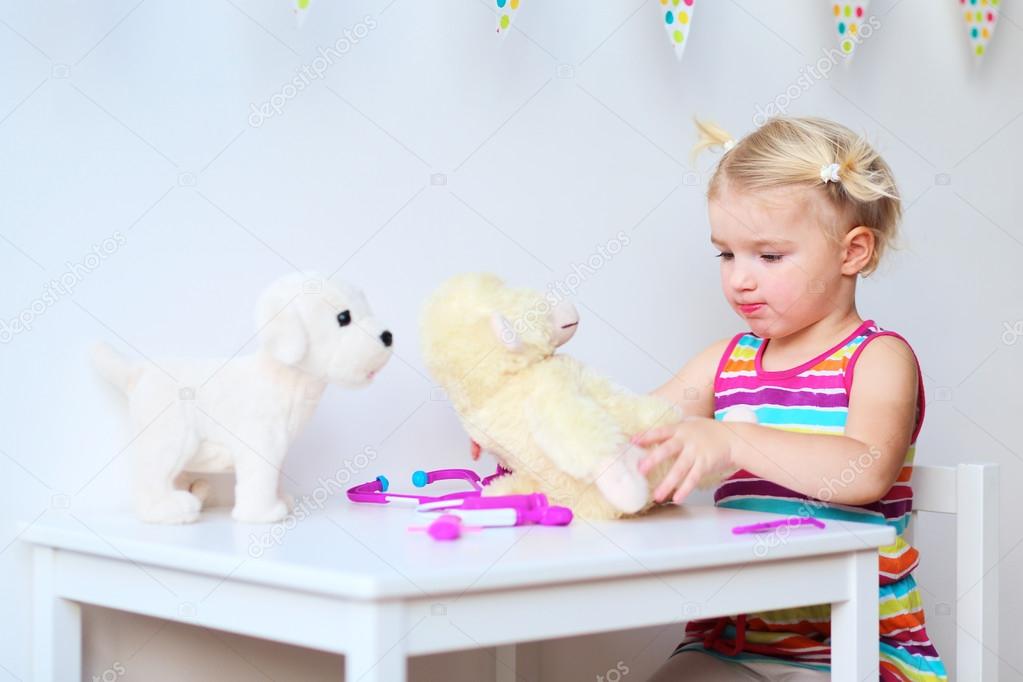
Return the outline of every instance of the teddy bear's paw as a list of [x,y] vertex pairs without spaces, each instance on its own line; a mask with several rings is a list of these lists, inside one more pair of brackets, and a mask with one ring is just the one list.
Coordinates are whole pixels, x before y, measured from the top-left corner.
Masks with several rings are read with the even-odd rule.
[[289,511],[288,507],[285,501],[279,499],[275,503],[268,507],[259,507],[251,505],[242,506],[236,504],[232,511],[232,517],[237,521],[245,523],[273,523],[282,520],[288,515]]
[[599,491],[588,488],[588,494],[584,494],[572,500],[570,506],[575,517],[592,521],[602,521],[618,519],[627,514],[611,504]]
[[598,488],[605,498],[615,507],[625,513],[637,513],[645,507],[649,500],[649,485],[646,478],[638,471],[638,462],[644,452],[637,448],[629,447],[620,455],[611,459],[603,465],[595,481]]
[[140,500],[137,506],[137,514],[140,520],[149,523],[174,524],[194,523],[199,517],[202,501],[192,493],[185,491],[177,490],[158,497]]

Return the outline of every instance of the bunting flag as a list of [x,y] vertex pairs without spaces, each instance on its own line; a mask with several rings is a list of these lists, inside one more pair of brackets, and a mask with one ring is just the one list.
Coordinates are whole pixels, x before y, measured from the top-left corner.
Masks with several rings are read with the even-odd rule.
[[692,22],[695,0],[659,0],[661,5],[663,23],[669,39],[674,48],[676,57],[680,62],[684,51]]
[[834,16],[839,48],[844,55],[851,57],[860,39],[860,29],[867,17],[868,0],[862,0],[858,2],[834,3],[832,9]]
[[998,20],[1000,0],[960,0],[960,7],[965,19],[966,27],[971,46],[971,51],[979,60],[987,51]]
[[509,30],[520,4],[520,0],[496,0],[496,5],[498,12],[498,19],[497,32],[500,34],[506,34]]
[[293,9],[298,27],[301,28],[307,19],[311,0],[293,0],[294,5]]

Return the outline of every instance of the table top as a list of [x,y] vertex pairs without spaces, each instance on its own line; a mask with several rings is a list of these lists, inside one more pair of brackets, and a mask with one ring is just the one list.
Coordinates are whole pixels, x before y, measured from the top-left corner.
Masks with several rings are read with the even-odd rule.
[[206,510],[196,524],[173,526],[143,524],[128,513],[51,510],[25,527],[22,537],[33,544],[196,573],[355,599],[409,598],[592,579],[620,578],[673,571],[815,556],[874,548],[894,542],[894,529],[885,525],[827,520],[825,530],[803,525],[777,534],[733,535],[731,526],[777,519],[778,515],[704,506],[664,506],[638,518],[598,522],[576,519],[567,527],[523,526],[466,533],[459,541],[437,542],[424,533],[408,532],[406,527],[423,523],[411,509],[332,500],[322,509],[296,515],[279,524],[253,525],[233,522],[227,509]]

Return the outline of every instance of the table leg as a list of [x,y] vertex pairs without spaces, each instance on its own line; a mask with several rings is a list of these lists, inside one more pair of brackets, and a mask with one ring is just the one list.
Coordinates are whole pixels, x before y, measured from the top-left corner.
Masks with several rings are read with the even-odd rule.
[[848,559],[847,577],[849,585],[849,599],[831,604],[831,654],[832,680],[836,682],[875,682],[879,676],[879,623],[878,560],[877,550],[854,552]]
[[539,677],[538,643],[529,642],[525,643],[501,645],[495,647],[496,669],[495,682],[538,682]]
[[34,547],[33,552],[32,621],[32,661],[33,679],[40,682],[82,679],[81,664],[81,609],[78,603],[61,598],[54,590],[54,575],[55,549],[47,547]]
[[369,604],[360,618],[361,636],[345,654],[345,673],[344,682],[407,682],[407,660],[405,644],[406,631],[401,607],[391,604]]
[[495,647],[496,671],[496,682],[515,682],[517,675],[517,649],[515,644],[503,645]]

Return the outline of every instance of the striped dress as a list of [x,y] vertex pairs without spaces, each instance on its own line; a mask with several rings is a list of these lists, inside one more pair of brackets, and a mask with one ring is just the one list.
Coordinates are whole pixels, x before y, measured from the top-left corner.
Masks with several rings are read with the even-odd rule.
[[[921,597],[912,573],[918,562],[918,552],[902,537],[910,519],[912,496],[910,481],[916,442],[925,413],[924,387],[920,377],[916,424],[898,479],[881,500],[865,505],[848,505],[814,500],[741,469],[723,482],[715,492],[716,506],[822,518],[888,524],[897,530],[894,544],[880,548],[879,565],[880,627],[880,681],[929,681],[948,680],[942,661],[927,635]],[[715,380],[715,418],[719,420],[734,406],[746,406],[755,411],[759,424],[800,433],[844,435],[856,358],[871,340],[887,335],[905,339],[866,320],[842,342],[796,368],[765,372],[760,362],[768,341],[748,332],[734,337],[720,360]],[[700,650],[724,658],[774,661],[819,670],[830,671],[830,604],[687,622],[684,637],[673,655],[685,650]]]

